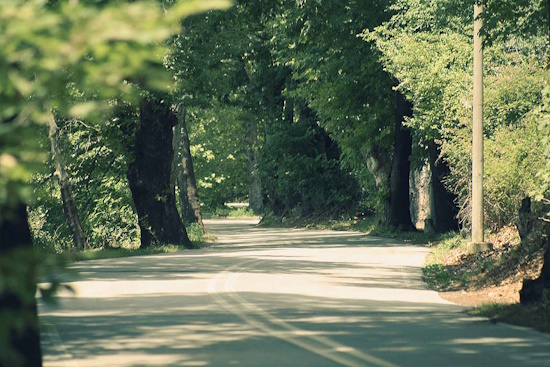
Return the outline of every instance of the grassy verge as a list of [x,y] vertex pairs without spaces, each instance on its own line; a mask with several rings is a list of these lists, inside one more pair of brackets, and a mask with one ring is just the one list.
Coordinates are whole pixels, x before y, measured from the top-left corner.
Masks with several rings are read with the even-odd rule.
[[[187,250],[183,245],[167,244],[168,245],[156,246],[152,246],[141,250],[139,247],[113,247],[90,249],[78,252],[69,252],[65,254],[70,262],[92,260],[100,259],[117,258],[136,256],[141,256],[166,253],[173,253]],[[207,247],[213,242],[215,241],[215,236],[208,234],[203,234],[197,223],[186,227],[188,236],[194,246],[192,247],[197,249]]]
[[258,218],[258,216],[254,214],[252,210],[245,206],[231,206],[225,205],[221,207],[211,208],[204,208],[202,213],[204,219],[236,218]]
[[486,317],[495,322],[503,322],[509,324],[531,328],[543,332],[550,333],[550,303],[546,302],[531,305],[511,304],[487,304],[471,309],[468,313],[471,315],[482,316]]
[[[525,245],[521,245],[516,231],[505,227],[501,232],[490,235],[488,240],[494,244],[494,250],[486,253],[471,255],[466,252],[467,243],[459,235],[449,235],[431,246],[432,251],[423,270],[423,278],[429,287],[440,292],[444,298],[450,296],[451,300],[459,303],[464,299],[466,305],[477,305],[467,311],[470,315],[483,316],[495,322],[500,322],[532,328],[544,332],[550,332],[550,302],[546,301],[528,305],[519,304],[518,290],[524,278],[535,279],[540,271],[542,256],[542,249],[533,249]],[[497,294],[501,296],[496,300],[490,299]]]
[[260,225],[268,227],[300,228],[348,231],[355,231],[374,236],[396,239],[415,244],[426,244],[437,240],[442,236],[435,234],[428,234],[421,231],[400,231],[386,226],[380,225],[378,218],[371,216],[360,218],[345,217],[337,219],[328,219],[325,217],[311,217],[305,218],[284,217],[284,218],[268,215],[262,218]]
[[423,280],[433,289],[439,291],[455,291],[465,289],[470,279],[470,273],[458,271],[459,265],[450,265],[448,259],[456,253],[462,252],[466,250],[467,243],[459,234],[451,232],[442,235],[435,241],[428,243],[431,251],[423,268]]

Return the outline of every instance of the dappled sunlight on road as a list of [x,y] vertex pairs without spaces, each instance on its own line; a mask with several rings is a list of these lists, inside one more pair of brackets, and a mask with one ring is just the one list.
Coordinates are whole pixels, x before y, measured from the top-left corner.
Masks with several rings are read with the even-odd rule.
[[539,335],[491,324],[481,318],[471,318],[462,313],[463,308],[443,300],[434,292],[427,290],[421,280],[421,269],[427,249],[390,240],[386,247],[382,239],[372,239],[356,233],[258,228],[248,221],[215,221],[206,223],[222,242],[212,248],[176,254],[83,262],[72,266],[80,275],[70,281],[78,295],[61,294],[59,307],[41,307],[46,367],[83,366],[248,366],[252,367],[311,366],[492,366],[546,366],[550,355],[550,339]]

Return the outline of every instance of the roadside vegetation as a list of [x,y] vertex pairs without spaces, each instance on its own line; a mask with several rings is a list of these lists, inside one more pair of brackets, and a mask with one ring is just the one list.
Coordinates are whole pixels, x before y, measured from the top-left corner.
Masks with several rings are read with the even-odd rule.
[[449,234],[437,241],[430,243],[431,253],[423,270],[423,277],[429,287],[439,292],[443,298],[469,307],[468,314],[483,316],[493,321],[528,327],[550,333],[550,303],[547,295],[537,302],[526,304],[520,304],[520,293],[524,279],[536,279],[539,275],[543,266],[545,247],[522,240],[515,226],[508,226],[488,236],[488,240],[493,244],[493,251],[479,254],[467,254],[467,240],[457,234]]
[[212,208],[205,208],[203,211],[203,218],[208,219],[233,218],[233,219],[246,218],[254,218],[261,219],[253,210],[248,207],[248,204],[243,204],[235,205],[225,205]]
[[[88,249],[81,251],[66,251],[62,254],[68,261],[73,262],[91,260],[137,256],[142,256],[166,253],[173,253],[188,250],[188,248],[180,244],[163,244],[165,245],[142,248],[135,246],[111,246]],[[187,227],[189,238],[193,245],[193,249],[198,249],[211,246],[216,240],[215,236],[209,233],[204,233],[196,222]]]
[[[0,365],[37,366],[41,364],[36,309],[36,273],[44,253],[69,254],[76,259],[194,249],[201,240],[193,232],[205,232],[202,217],[263,216],[266,224],[324,226],[361,230],[368,233],[401,238],[416,243],[439,243],[425,274],[435,285],[458,292],[482,289],[482,284],[498,287],[509,277],[522,291],[521,303],[545,306],[550,288],[550,4],[547,0],[484,0],[485,71],[485,214],[487,230],[494,232],[495,251],[484,255],[465,255],[463,238],[445,233],[458,231],[465,239],[470,230],[473,2],[449,0],[349,0],[344,7],[340,0],[258,0],[118,1],[3,0],[0,6],[0,69]],[[227,209],[225,203],[247,200],[250,209]],[[515,225],[519,235],[504,236],[501,244],[499,234]]]

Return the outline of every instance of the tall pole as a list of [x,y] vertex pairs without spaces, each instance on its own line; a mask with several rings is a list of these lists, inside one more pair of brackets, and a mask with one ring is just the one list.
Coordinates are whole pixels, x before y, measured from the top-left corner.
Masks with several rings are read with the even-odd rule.
[[472,150],[472,242],[468,246],[469,253],[475,253],[490,250],[492,246],[484,242],[484,224],[483,191],[484,157],[483,148],[483,44],[483,40],[480,32],[482,25],[482,19],[479,18],[483,11],[482,5],[479,0],[475,0],[474,9],[474,34],[473,42],[474,46],[473,63],[473,127]]

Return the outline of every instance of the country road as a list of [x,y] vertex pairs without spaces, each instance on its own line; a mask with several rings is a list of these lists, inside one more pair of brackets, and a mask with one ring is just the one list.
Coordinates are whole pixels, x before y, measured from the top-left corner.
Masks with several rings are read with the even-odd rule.
[[381,367],[402,366],[550,366],[550,336],[532,331],[496,324],[466,315],[463,308],[443,300],[434,292],[427,289],[421,279],[421,268],[428,252],[426,248],[351,232],[261,228],[250,220],[211,220],[206,222],[208,229],[218,237],[218,244],[207,249],[171,254],[83,262],[70,266],[80,275],[71,284],[77,292],[76,296],[63,294],[59,308],[40,305],[45,367],[229,366],[270,367],[377,366]]

